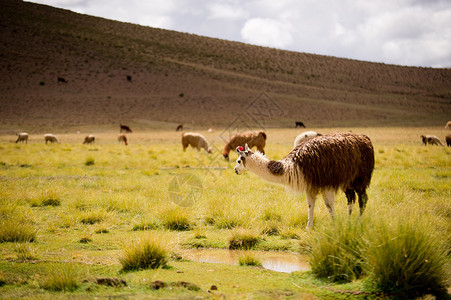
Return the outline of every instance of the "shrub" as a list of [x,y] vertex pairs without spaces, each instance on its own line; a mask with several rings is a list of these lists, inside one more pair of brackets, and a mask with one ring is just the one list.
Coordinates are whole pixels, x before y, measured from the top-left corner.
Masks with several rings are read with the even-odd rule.
[[383,222],[375,226],[374,230],[370,233],[371,238],[366,255],[366,262],[365,269],[369,276],[368,282],[375,290],[386,292],[400,293],[408,297],[416,297],[428,294],[437,294],[446,293],[447,279],[446,266],[447,262],[445,245],[440,238],[434,235],[431,226],[418,221],[405,221],[410,218],[404,218],[391,224],[387,222]]
[[69,263],[63,264],[53,264],[47,267],[47,276],[43,282],[42,281],[41,287],[48,290],[57,291],[73,291],[77,289],[79,285],[78,280],[79,274],[76,269],[73,265]]
[[238,261],[240,266],[261,266],[262,264],[255,256],[249,253],[246,253],[240,256]]
[[260,240],[261,239],[258,234],[257,234],[250,230],[243,229],[233,230],[231,238],[229,240],[229,249],[233,250],[238,249],[243,249],[247,250],[253,248]]
[[362,237],[363,229],[362,223],[358,220],[353,220],[349,218],[337,218],[332,224],[328,223],[318,227],[312,235],[310,258],[310,262],[312,269],[312,273],[317,277],[337,282],[348,282],[359,278],[363,275],[362,270],[362,258],[361,256],[363,236]]
[[139,270],[144,269],[155,269],[166,266],[168,261],[169,252],[166,248],[162,242],[162,240],[150,235],[137,240],[137,242],[124,247],[124,251],[123,255],[119,259],[122,266],[123,271]]

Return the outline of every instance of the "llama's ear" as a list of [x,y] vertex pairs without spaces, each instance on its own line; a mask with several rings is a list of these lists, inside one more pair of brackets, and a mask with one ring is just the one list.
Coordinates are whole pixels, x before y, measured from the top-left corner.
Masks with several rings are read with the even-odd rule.
[[251,150],[246,142],[245,147],[245,151],[249,151],[247,152],[251,151]]

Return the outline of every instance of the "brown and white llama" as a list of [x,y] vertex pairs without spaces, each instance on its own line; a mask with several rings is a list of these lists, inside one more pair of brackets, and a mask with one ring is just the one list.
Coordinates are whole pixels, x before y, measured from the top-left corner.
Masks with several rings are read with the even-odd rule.
[[84,140],[83,144],[91,144],[95,142],[95,136],[91,134],[87,136],[86,136]]
[[25,132],[17,133],[18,137],[15,143],[21,142],[23,143],[24,141],[27,145],[29,134]]
[[126,146],[128,145],[127,138],[125,134],[119,134],[118,137],[118,142],[121,143],[123,142]]
[[308,205],[308,228],[313,226],[314,209],[317,196],[320,192],[333,219],[334,213],[335,192],[339,189],[343,190],[347,196],[349,214],[351,215],[357,192],[361,215],[364,211],[368,198],[366,191],[370,183],[374,166],[374,149],[368,136],[349,133],[335,133],[337,134],[324,135],[308,140],[294,148],[284,159],[277,161],[271,160],[259,152],[252,152],[248,146],[236,148],[239,155],[235,171],[239,176],[243,171],[248,170],[271,182],[278,183],[289,187],[293,190],[299,192],[305,191]]
[[226,143],[223,150],[223,155],[226,160],[229,160],[229,155],[230,151],[235,149],[239,146],[241,146],[247,143],[250,148],[256,147],[260,152],[264,154],[264,149],[266,142],[267,136],[265,132],[261,131],[248,131],[239,133],[238,133],[230,137]]
[[212,148],[208,146],[208,142],[204,136],[198,133],[186,132],[188,133],[182,133],[181,137],[181,141],[183,149],[184,152],[188,146],[190,146],[197,149],[199,152],[202,147],[208,153],[212,153],[213,149]]
[[54,143],[59,143],[59,144],[61,143],[57,137],[55,135],[51,134],[45,134],[44,136],[45,144],[47,144],[49,142],[53,144]]

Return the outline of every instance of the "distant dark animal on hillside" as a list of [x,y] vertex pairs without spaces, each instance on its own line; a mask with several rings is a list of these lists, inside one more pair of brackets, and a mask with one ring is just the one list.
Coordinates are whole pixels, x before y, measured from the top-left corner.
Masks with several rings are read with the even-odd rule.
[[176,131],[183,131],[183,125],[181,124],[177,126]]
[[123,132],[129,133],[132,133],[132,131],[130,127],[126,125],[120,124],[120,130],[121,134]]
[[84,140],[83,144],[90,144],[95,142],[95,136],[91,134],[91,135],[86,136]]
[[27,143],[28,139],[28,133],[24,132],[16,134],[18,135],[18,137],[15,143],[22,142],[23,144],[23,142]]
[[131,82],[132,80],[132,76],[131,75],[127,75],[126,77],[127,81]]
[[59,77],[58,76],[57,81],[58,85],[60,83],[68,83],[68,82],[65,78]]
[[433,145],[437,145],[444,146],[438,138],[438,137],[431,135],[425,135],[427,136],[422,135],[420,136],[422,139],[422,143],[425,145],[429,144]]
[[305,126],[303,122],[297,121],[296,120],[295,125],[296,129],[297,127],[301,127],[305,128]]
[[448,121],[445,126],[445,129],[451,129],[451,121]]
[[447,146],[450,147],[451,147],[451,135],[447,135],[445,138]]
[[125,145],[128,145],[127,138],[125,134],[119,134],[118,137],[118,142],[121,143],[123,142]]

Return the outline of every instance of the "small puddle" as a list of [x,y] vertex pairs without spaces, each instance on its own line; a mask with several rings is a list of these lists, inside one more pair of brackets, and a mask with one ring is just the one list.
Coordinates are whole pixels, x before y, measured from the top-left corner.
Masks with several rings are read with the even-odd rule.
[[279,272],[290,273],[296,271],[307,271],[311,269],[307,262],[307,258],[305,255],[290,253],[267,251],[269,252],[259,251],[243,251],[237,250],[215,249],[185,249],[181,251],[182,257],[196,262],[213,263],[218,263],[234,265],[238,265],[239,257],[246,253],[251,254],[261,262],[263,268]]

